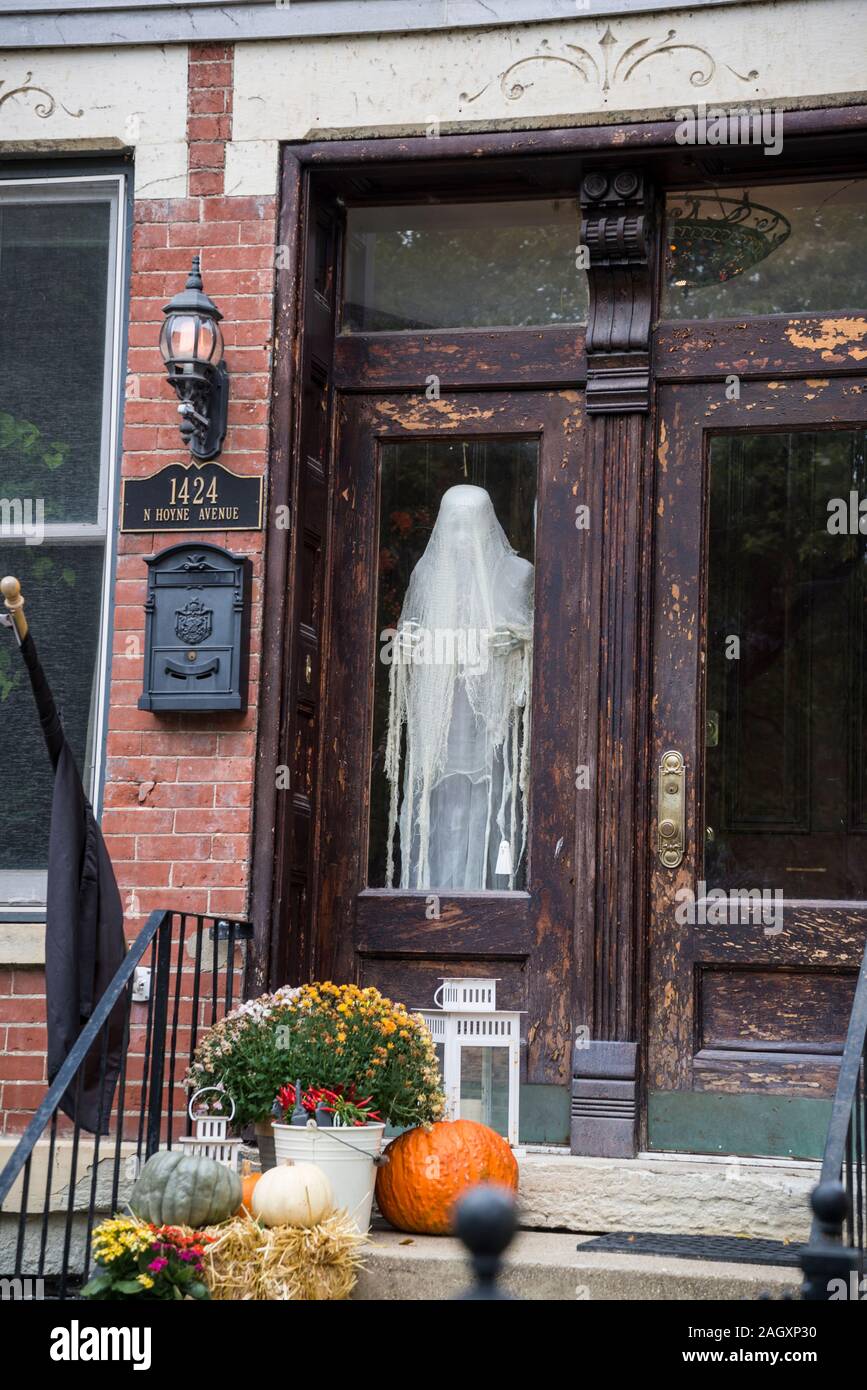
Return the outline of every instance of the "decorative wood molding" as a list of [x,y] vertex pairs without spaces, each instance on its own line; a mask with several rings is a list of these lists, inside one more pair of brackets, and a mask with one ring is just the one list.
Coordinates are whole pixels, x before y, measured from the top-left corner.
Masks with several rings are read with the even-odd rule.
[[620,1042],[592,1042],[585,1048],[576,1050],[571,1099],[571,1151],[584,1155],[612,1158],[633,1158],[637,1150],[638,1098],[638,1047],[636,1043]]
[[646,751],[643,744],[646,721],[647,608],[649,588],[650,464],[646,416],[620,406],[610,413],[599,410],[588,419],[588,474],[596,481],[593,508],[598,516],[595,599],[587,630],[597,649],[589,687],[599,692],[591,726],[582,739],[585,760],[595,767],[592,843],[582,844],[579,864],[588,895],[576,904],[576,978],[573,1007],[575,1025],[594,1041],[573,1053],[572,1152],[598,1156],[632,1156],[637,1150],[638,1040],[643,1037],[644,855],[648,821]]
[[653,237],[653,201],[644,174],[628,169],[589,171],[582,180],[580,198],[582,211],[581,242],[589,254],[590,306],[586,342],[588,367],[587,388],[587,412],[648,412],[650,386],[651,252]]

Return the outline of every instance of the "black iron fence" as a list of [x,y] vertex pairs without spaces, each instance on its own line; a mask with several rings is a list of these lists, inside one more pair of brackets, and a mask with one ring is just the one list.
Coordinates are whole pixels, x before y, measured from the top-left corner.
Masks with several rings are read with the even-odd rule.
[[867,1292],[862,1283],[865,1278],[865,1227],[867,1223],[867,1071],[867,949],[858,979],[824,1152],[820,1182],[812,1195],[813,1221],[809,1244],[801,1255],[805,1277],[803,1297],[816,1302],[863,1297]]
[[[143,1162],[160,1147],[190,1130],[182,1081],[201,1033],[234,1007],[242,993],[246,945],[253,935],[250,923],[158,910],[150,915],[0,1174],[0,1270],[4,1277],[41,1281],[63,1299],[89,1274],[91,1232],[96,1221],[119,1210]],[[86,1060],[98,1057],[100,1092],[109,1062],[109,1027],[117,1024],[117,1012],[123,1016],[123,1042],[119,1073],[109,1114],[102,1116],[101,1133],[90,1134],[66,1117],[60,1107],[64,1096],[74,1097],[81,1088]]]

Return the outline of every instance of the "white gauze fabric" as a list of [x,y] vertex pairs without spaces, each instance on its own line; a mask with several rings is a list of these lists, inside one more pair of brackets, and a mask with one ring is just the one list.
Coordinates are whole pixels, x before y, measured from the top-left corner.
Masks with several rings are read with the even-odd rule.
[[[391,654],[389,715],[385,768],[391,791],[386,882],[393,887],[395,830],[400,827],[401,888],[472,890],[512,887],[526,846],[534,569],[512,549],[485,489],[461,484],[446,491],[427,547],[411,576]],[[498,858],[509,872],[495,873]]]

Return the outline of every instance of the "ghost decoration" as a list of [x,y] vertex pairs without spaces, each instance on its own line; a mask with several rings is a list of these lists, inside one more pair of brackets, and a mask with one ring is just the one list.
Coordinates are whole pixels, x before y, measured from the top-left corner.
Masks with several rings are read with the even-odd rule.
[[459,485],[446,490],[426,549],[412,572],[392,646],[389,676],[389,711],[385,764],[390,793],[386,884],[394,887],[396,831],[400,840],[400,889],[468,890],[513,888],[526,849],[532,668],[534,566],[516,554],[498,520],[489,493],[479,486]]

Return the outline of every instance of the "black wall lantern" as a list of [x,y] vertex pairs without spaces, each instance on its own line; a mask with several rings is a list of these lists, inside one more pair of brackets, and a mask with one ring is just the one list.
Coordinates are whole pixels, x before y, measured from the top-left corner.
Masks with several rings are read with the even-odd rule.
[[179,399],[180,433],[185,444],[196,458],[206,461],[220,454],[226,431],[229,377],[223,360],[223,339],[219,325],[222,315],[208,295],[204,293],[200,267],[200,257],[196,255],[184,290],[175,296],[162,310],[167,316],[160,335],[160,349],[168,370],[168,379]]

